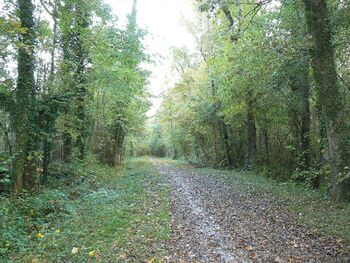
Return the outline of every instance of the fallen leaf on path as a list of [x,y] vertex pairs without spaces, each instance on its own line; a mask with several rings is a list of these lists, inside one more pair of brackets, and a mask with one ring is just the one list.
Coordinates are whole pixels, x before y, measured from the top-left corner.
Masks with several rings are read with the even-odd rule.
[[245,247],[245,250],[252,251],[255,249],[250,245],[249,245]]

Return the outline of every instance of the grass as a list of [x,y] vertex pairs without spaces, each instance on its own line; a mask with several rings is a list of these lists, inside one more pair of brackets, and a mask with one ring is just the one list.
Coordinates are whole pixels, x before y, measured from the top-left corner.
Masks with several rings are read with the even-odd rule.
[[[236,189],[243,192],[248,192],[257,197],[264,197],[273,202],[285,208],[292,213],[303,223],[327,235],[337,237],[339,242],[344,241],[344,250],[349,254],[350,234],[350,203],[345,203],[337,204],[332,201],[320,191],[313,190],[305,186],[290,182],[281,183],[269,178],[259,175],[254,172],[227,170],[221,170],[209,168],[195,168],[184,163],[174,162],[173,164],[187,169],[191,169],[200,173],[212,176],[219,176],[231,184]],[[167,163],[173,163],[168,160]]]
[[79,168],[79,174],[60,181],[58,189],[46,189],[37,194],[14,199],[4,198],[0,199],[0,212],[3,212],[7,221],[0,225],[0,231],[4,233],[0,238],[0,262],[130,262],[144,262],[148,260],[160,260],[167,254],[168,224],[168,191],[162,181],[162,177],[156,172],[152,164],[146,159],[133,159],[117,169],[95,164],[85,165]]
[[[122,166],[115,168],[99,165],[94,162],[57,168],[56,177],[51,177],[50,186],[37,193],[27,194],[16,198],[0,197],[0,262],[28,262],[33,263],[54,262],[160,262],[168,253],[169,220],[168,209],[168,189],[161,177],[147,158],[130,159]],[[282,206],[298,217],[300,221],[324,233],[350,243],[350,204],[335,204],[320,192],[290,182],[280,183],[252,172],[229,171],[206,168],[194,168],[181,161],[161,159],[162,163],[178,166],[212,176],[219,176],[228,182],[239,191],[248,192],[257,197],[264,197]],[[350,248],[344,247],[345,252]]]

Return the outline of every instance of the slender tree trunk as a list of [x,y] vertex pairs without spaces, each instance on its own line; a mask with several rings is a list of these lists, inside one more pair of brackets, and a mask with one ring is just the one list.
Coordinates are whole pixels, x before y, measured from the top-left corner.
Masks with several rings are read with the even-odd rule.
[[223,120],[220,119],[220,131],[223,144],[225,151],[228,166],[231,168],[235,167],[235,162],[233,154],[231,148],[232,150],[231,144],[230,146],[229,135],[227,129],[227,125],[225,124]]
[[33,154],[37,148],[35,128],[35,104],[36,94],[34,78],[34,65],[35,61],[34,52],[34,44],[35,40],[34,27],[34,19],[33,15],[34,7],[31,0],[19,0],[17,1],[21,26],[27,30],[21,33],[20,39],[21,45],[18,50],[18,75],[16,93],[15,133],[16,139],[16,158],[14,162],[13,172],[15,185],[14,188],[15,192],[19,192],[23,189],[29,189],[35,186],[34,176],[35,170],[35,159]]
[[112,159],[110,163],[115,166],[120,164],[122,163],[124,146],[125,133],[122,126],[119,122],[119,120],[116,120],[116,126],[114,131],[114,135],[112,151]]
[[[334,55],[334,49],[332,45],[332,38],[331,27],[327,5],[325,0],[304,0],[306,8],[307,20],[309,30],[313,38],[313,43],[314,47],[313,54],[313,63],[315,78],[317,86],[316,89],[322,109],[322,113],[326,128],[328,144],[328,157],[331,169],[332,179],[332,199],[338,202],[342,196],[342,186],[339,182],[338,177],[339,173],[343,171],[342,162],[342,157],[347,155],[341,150],[346,149],[347,142],[342,140],[343,125],[340,112],[343,104],[340,93],[337,81],[337,76]],[[348,160],[343,160],[345,165]]]
[[71,161],[72,153],[72,136],[68,133],[64,132],[66,133],[63,133],[63,154],[62,158],[64,163],[69,163]]
[[12,145],[10,138],[9,131],[8,127],[0,122],[0,127],[3,131],[4,135],[3,133],[4,147],[5,145],[5,151],[8,152],[9,156],[12,156],[13,152]]
[[[46,134],[43,139],[43,161],[42,165],[43,171],[42,183],[45,184],[47,183],[49,174],[49,166],[51,159],[51,155],[52,145],[51,141],[54,131],[55,119],[51,118],[44,121],[45,125],[44,129]],[[52,17],[54,21],[53,28],[53,40],[51,54],[50,72],[48,81],[47,90],[47,94],[51,94],[53,82],[55,77],[55,55],[57,40],[57,35],[58,27],[57,23],[58,15],[57,8],[57,4],[54,0],[54,9],[52,13]]]
[[304,170],[308,170],[310,166],[310,124],[311,122],[310,115],[309,90],[310,92],[309,75],[309,59],[306,54],[301,72],[301,111],[301,131],[300,129],[302,162],[301,167]]
[[[213,115],[212,130],[213,128],[213,145],[214,149],[213,164],[214,167],[217,167],[219,162],[218,140],[218,132],[219,128],[218,113],[219,107],[220,107],[215,101],[213,105],[215,109]],[[216,86],[214,80],[211,80],[211,88],[212,96],[213,100],[216,101]]]
[[[86,95],[87,91],[86,91],[85,87],[82,86],[79,90],[77,98],[78,103],[77,116],[79,120],[79,124],[78,131],[79,134],[77,138],[76,145],[78,147],[79,153],[79,159],[83,160],[85,158],[86,140],[86,106]],[[81,83],[80,83],[80,85],[85,85]]]
[[178,153],[177,149],[175,145],[175,143],[172,143],[173,152],[173,156],[172,159],[174,160],[178,159]]
[[[255,120],[253,112],[253,92],[249,88],[247,96],[248,96],[247,101],[247,124],[248,140],[247,142],[248,154],[245,166],[246,169],[251,169],[255,167],[256,157],[256,151],[257,147],[256,142],[256,129]],[[227,3],[220,0],[216,0],[219,6],[223,12],[229,25],[229,29],[230,39],[233,45],[241,38],[242,34],[243,12],[242,4],[240,0],[235,0],[235,4],[238,11],[236,19],[234,19]]]
[[44,142],[43,153],[43,176],[42,180],[43,184],[46,184],[48,180],[49,169],[49,165],[51,160],[51,143],[49,140],[45,140]]
[[53,44],[51,52],[51,56],[50,73],[50,81],[52,82],[54,78],[55,64],[55,58],[57,39],[57,35],[58,25],[57,21],[58,17],[58,9],[57,4],[54,0],[54,9],[52,15],[52,17],[54,21],[53,28]]
[[[310,115],[310,110],[309,95],[310,91],[309,70],[309,54],[302,54],[301,64],[293,74],[291,78],[293,84],[292,87],[292,92],[295,100],[290,110],[291,114],[291,118],[293,122],[293,131],[294,143],[292,151],[293,159],[296,164],[294,168],[297,168],[303,171],[309,170],[310,164],[310,126],[311,122]],[[303,178],[299,178],[301,183],[302,180],[303,182]],[[299,61],[295,62],[296,64],[301,62]]]
[[[319,126],[318,129],[318,140],[319,138],[317,153],[318,151],[318,156],[317,160],[318,164],[317,168],[320,169],[325,162],[325,155],[324,157],[325,148],[327,148],[327,137],[325,125],[323,117],[321,111],[321,106],[319,102],[319,100],[317,100],[316,105],[317,114]],[[321,181],[323,178],[321,176],[317,176],[313,181],[312,183],[314,188],[319,188]]]
[[130,156],[133,157],[135,155],[134,150],[134,145],[132,140],[130,140]]
[[174,135],[173,121],[171,119],[170,125],[171,125],[170,129],[171,127],[171,141],[172,145],[173,155],[172,159],[176,160],[177,158],[178,160],[178,152],[175,144]]
[[269,142],[268,131],[269,130],[265,129],[263,131],[264,140],[265,144],[265,148],[266,162],[267,167],[270,167],[270,161],[269,146]]
[[[62,49],[63,53],[62,74],[64,76],[63,83],[63,92],[70,95],[72,91],[74,85],[69,77],[69,74],[74,71],[71,60],[72,60],[72,40],[73,36],[72,31],[73,23],[72,19],[69,20],[69,16],[73,11],[73,4],[68,0],[63,7],[63,5],[58,6],[58,10],[60,18],[60,29],[62,36]],[[73,128],[70,121],[66,120],[64,124],[64,130],[62,134],[62,162],[66,163],[70,162],[72,158],[73,144],[73,140],[72,136],[70,132]],[[69,102],[65,102],[64,109],[64,114],[67,120],[70,114],[72,114],[72,104],[70,100]],[[69,21],[69,25],[68,26],[62,21]]]
[[89,24],[88,19],[89,19],[89,15],[83,7],[79,6],[76,11],[77,26],[75,34],[76,36],[75,50],[76,58],[77,69],[76,74],[77,78],[76,93],[76,114],[79,121],[78,131],[78,135],[76,145],[79,151],[79,157],[81,160],[85,158],[86,138],[86,127],[87,123],[86,114],[86,104],[88,93],[86,85],[86,65],[88,57],[87,51],[84,42],[83,33],[88,28]]
[[254,115],[252,111],[253,107],[252,103],[251,92],[248,92],[247,114],[247,128],[248,134],[247,146],[248,150],[247,159],[245,167],[247,169],[252,169],[255,167],[256,161],[256,127],[255,122]]

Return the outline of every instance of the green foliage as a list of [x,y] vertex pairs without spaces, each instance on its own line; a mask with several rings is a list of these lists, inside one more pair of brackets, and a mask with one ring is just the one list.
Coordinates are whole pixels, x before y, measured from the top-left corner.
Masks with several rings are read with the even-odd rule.
[[[143,261],[152,257],[159,258],[165,256],[167,250],[165,243],[168,237],[168,217],[167,190],[159,186],[161,179],[147,159],[130,160],[125,167],[117,169],[99,165],[92,160],[85,164],[79,163],[62,166],[56,170],[48,188],[39,193],[27,194],[15,199],[9,198],[0,198],[0,210],[2,217],[0,228],[0,260],[8,262],[37,260],[42,261],[115,261],[132,257]],[[93,257],[88,253],[92,251],[96,251]],[[157,249],[152,252],[151,247]]]
[[145,89],[146,81],[149,74],[146,70],[141,69],[140,64],[148,60],[141,42],[144,32],[137,28],[133,21],[133,16],[130,16],[128,25],[125,30],[117,29],[113,20],[111,25],[106,23],[97,24],[94,29],[96,37],[95,41],[96,45],[91,55],[93,64],[91,75],[92,84],[94,88],[94,104],[91,109],[94,113],[94,117],[99,131],[91,135],[96,139],[93,147],[93,151],[98,154],[103,162],[114,164],[116,156],[124,153],[125,141],[128,136],[140,134],[146,118],[145,114],[149,106],[148,95]]
[[162,128],[159,124],[151,127],[150,126],[151,131],[149,132],[150,134],[150,138],[149,136],[148,142],[150,149],[150,154],[157,156],[164,157],[166,154],[166,147],[164,141],[163,143]]
[[[282,180],[292,180],[315,188],[322,187],[331,191],[330,184],[336,182],[347,186],[343,189],[349,189],[347,174],[343,169],[349,159],[345,153],[337,163],[342,165],[340,171],[334,174],[330,168],[328,154],[335,150],[327,149],[327,126],[318,93],[318,77],[312,77],[313,42],[307,24],[307,13],[302,2],[282,1],[280,6],[267,3],[247,5],[237,2],[221,1],[199,1],[199,12],[209,15],[206,20],[199,15],[196,26],[188,25],[189,29],[198,42],[198,51],[193,54],[188,54],[185,49],[175,49],[173,53],[173,63],[180,76],[180,80],[165,94],[163,104],[153,124],[159,123],[162,133],[156,141],[163,143],[169,155],[179,158],[183,157],[191,162],[202,165],[234,167],[247,169],[252,158],[257,171],[268,171],[269,175]],[[348,5],[335,1],[328,1],[332,11],[333,35],[338,59],[336,64],[342,81],[340,89],[344,97],[344,104],[341,116],[346,121],[337,123],[335,133],[339,133],[340,149],[346,148],[349,136],[349,89],[345,90],[348,59],[344,57],[344,34],[349,28],[344,19]],[[202,55],[202,60],[194,60],[198,55]]]
[[9,192],[9,189],[11,185],[10,167],[12,160],[13,162],[13,157],[8,157],[0,153],[0,193],[3,192]]
[[[102,0],[87,1],[45,1],[35,2],[18,0],[18,6],[11,1],[6,1],[0,14],[1,29],[0,34],[0,114],[4,113],[1,123],[0,137],[5,141],[4,150],[17,157],[15,166],[11,166],[11,174],[17,171],[17,180],[11,180],[19,190],[37,187],[48,180],[50,161],[59,159],[66,163],[79,159],[84,159],[86,155],[92,152],[98,155],[101,161],[112,164],[122,161],[125,150],[125,143],[129,137],[138,136],[142,133],[144,123],[146,119],[145,112],[149,109],[148,95],[145,87],[149,73],[139,65],[149,60],[142,45],[142,39],[145,34],[136,24],[136,9],[129,16],[129,22],[125,28],[121,28],[111,10]],[[18,66],[12,65],[18,56]]]

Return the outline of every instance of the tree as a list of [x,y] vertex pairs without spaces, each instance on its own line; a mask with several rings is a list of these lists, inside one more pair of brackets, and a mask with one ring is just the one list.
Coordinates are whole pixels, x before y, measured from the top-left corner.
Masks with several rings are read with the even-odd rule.
[[64,5],[61,4],[59,9],[60,23],[60,29],[62,33],[62,40],[63,58],[61,64],[61,80],[64,84],[64,92],[71,97],[71,101],[67,101],[65,108],[65,114],[61,117],[64,141],[63,152],[63,160],[68,163],[72,157],[73,147],[78,149],[77,158],[84,159],[86,150],[87,130],[87,108],[88,100],[87,65],[89,62],[89,53],[88,44],[90,40],[90,30],[89,28],[92,4],[81,1],[76,1],[66,0]]
[[328,8],[325,0],[304,0],[307,17],[308,27],[313,39],[313,63],[315,78],[317,85],[317,93],[321,106],[322,113],[327,131],[328,149],[328,155],[332,176],[332,196],[334,200],[339,201],[345,195],[344,183],[340,181],[339,177],[344,171],[344,166],[347,164],[349,155],[349,143],[344,137],[349,136],[345,134],[343,118],[341,111],[344,106],[341,97],[337,77],[334,49],[332,45],[332,31]]
[[37,141],[36,102],[36,89],[34,79],[34,67],[35,59],[34,54],[35,36],[33,11],[34,13],[34,7],[31,0],[18,0],[18,12],[21,25],[24,29],[20,35],[20,45],[18,48],[18,74],[16,92],[15,132],[16,138],[16,157],[13,171],[15,183],[15,191],[18,192],[24,189],[28,189],[33,188],[35,184],[36,152],[38,148]]
[[132,137],[132,133],[137,133],[142,130],[142,126],[146,119],[145,114],[149,106],[145,87],[148,74],[144,69],[141,69],[140,64],[148,60],[141,42],[144,32],[137,27],[136,15],[137,17],[136,1],[134,1],[133,9],[128,18],[128,22],[125,30],[117,29],[114,23],[105,24],[103,23],[94,28],[96,36],[95,40],[96,46],[91,52],[91,60],[93,65],[91,69],[91,78],[97,81],[91,82],[94,87],[94,132],[91,137],[96,141],[93,146],[93,151],[98,154],[100,160],[111,165],[118,165],[122,162],[125,152],[126,142],[128,138]]

